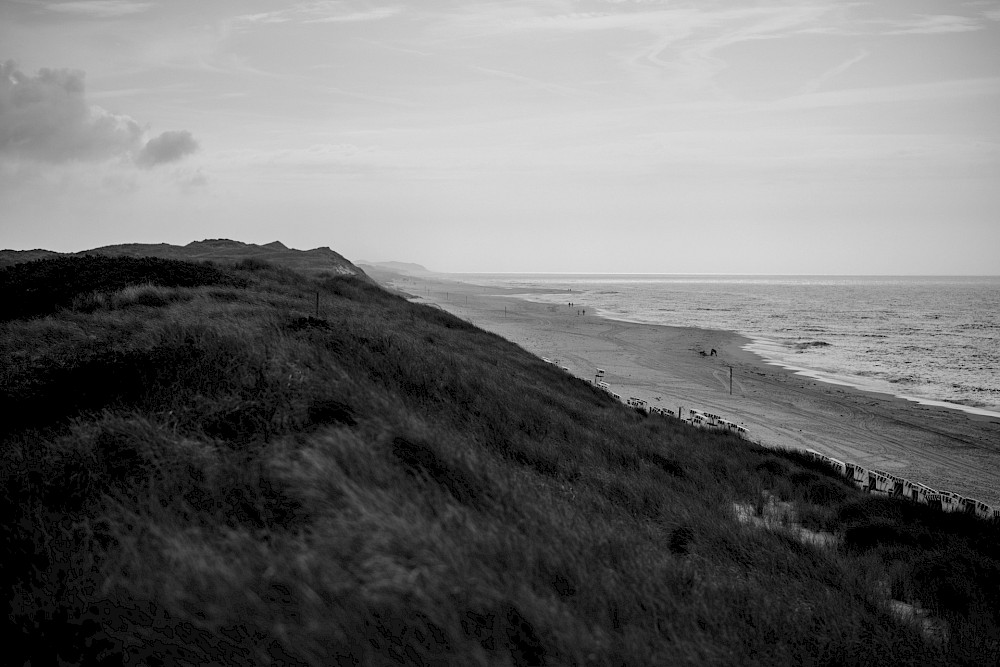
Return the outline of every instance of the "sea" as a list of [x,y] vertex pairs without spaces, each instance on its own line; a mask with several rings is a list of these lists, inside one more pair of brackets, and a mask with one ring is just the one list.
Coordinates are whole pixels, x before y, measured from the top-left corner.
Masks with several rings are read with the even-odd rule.
[[536,302],[562,304],[570,302],[591,313],[621,321],[730,330],[744,335],[752,341],[745,348],[767,361],[824,382],[884,393],[923,403],[1000,417],[1000,276],[979,277],[853,276],[478,274],[461,276],[462,281],[523,291],[518,297]]

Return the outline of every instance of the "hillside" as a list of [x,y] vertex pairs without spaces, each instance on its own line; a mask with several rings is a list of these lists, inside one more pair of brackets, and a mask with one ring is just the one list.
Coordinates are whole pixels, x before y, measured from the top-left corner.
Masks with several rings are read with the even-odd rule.
[[861,494],[814,461],[628,409],[591,385],[441,310],[408,302],[356,274],[304,275],[254,256],[222,266],[160,257],[56,257],[0,269],[0,414],[5,415],[0,464],[3,576],[8,660],[17,664],[374,664],[534,665],[543,664],[867,664],[889,658],[896,664],[990,664],[1000,648],[1000,527],[968,516],[945,515],[919,505]]
[[[351,275],[366,280],[367,276],[362,270],[326,246],[305,251],[290,249],[279,241],[259,245],[224,239],[209,239],[189,243],[183,246],[167,244],[122,244],[102,247],[78,253],[68,253],[69,256],[98,255],[113,257],[152,257],[164,259],[199,261],[210,261],[227,264],[249,259],[273,262],[307,275],[321,278],[336,275]],[[60,255],[46,250],[21,251],[1,250],[0,255],[0,268],[36,259]]]

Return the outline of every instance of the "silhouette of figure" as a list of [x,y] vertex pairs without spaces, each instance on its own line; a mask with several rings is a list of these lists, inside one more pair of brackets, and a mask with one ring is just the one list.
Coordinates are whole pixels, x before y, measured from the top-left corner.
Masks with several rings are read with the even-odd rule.
[[712,347],[710,354],[710,356],[717,356],[717,353],[715,349],[713,348]]

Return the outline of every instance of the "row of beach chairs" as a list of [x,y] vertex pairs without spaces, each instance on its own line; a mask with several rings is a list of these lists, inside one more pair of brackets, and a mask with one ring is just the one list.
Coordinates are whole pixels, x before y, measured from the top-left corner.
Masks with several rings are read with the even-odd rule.
[[853,482],[854,486],[874,494],[904,498],[917,503],[930,505],[948,513],[962,513],[971,514],[983,519],[1000,520],[1000,508],[994,508],[976,499],[965,497],[951,491],[935,490],[921,483],[908,480],[877,469],[867,469],[855,463],[841,461],[812,449],[806,449],[807,455],[814,460],[825,464]]
[[[868,469],[851,462],[844,462],[811,449],[806,449],[810,458],[828,465],[841,475],[851,480],[855,486],[874,494],[904,498],[917,503],[929,505],[947,513],[964,513],[974,515],[980,518],[1000,521],[1000,508],[994,508],[981,501],[949,491],[933,489],[921,483],[908,480],[877,469]],[[684,407],[679,407],[677,411],[650,405],[644,400],[637,397],[629,397],[624,403],[636,410],[665,417],[679,419],[697,428],[733,433],[746,440],[751,440],[749,432],[744,426],[713,413],[690,409],[684,417]],[[606,372],[598,367],[595,378],[595,384],[616,399],[621,401],[621,396],[612,390],[609,384],[603,379]]]
[[[842,476],[852,481],[855,486],[870,493],[894,497],[905,498],[914,502],[935,507],[946,513],[962,513],[974,515],[980,518],[1000,521],[1000,508],[994,508],[983,502],[949,491],[933,489],[921,483],[908,480],[877,469],[867,469],[855,463],[841,461],[812,449],[805,449],[809,457],[830,467]],[[644,400],[637,397],[630,397],[624,401],[629,406],[639,411],[664,417],[679,419],[697,428],[732,433],[746,440],[752,440],[746,427],[713,413],[690,409],[684,417],[684,407],[679,407],[677,411],[650,405]],[[594,381],[596,385],[617,400],[622,400],[620,395],[613,391],[609,383],[604,380],[605,370],[597,368]],[[557,362],[542,358],[548,362],[558,366]],[[563,370],[570,372],[566,366],[560,366]]]

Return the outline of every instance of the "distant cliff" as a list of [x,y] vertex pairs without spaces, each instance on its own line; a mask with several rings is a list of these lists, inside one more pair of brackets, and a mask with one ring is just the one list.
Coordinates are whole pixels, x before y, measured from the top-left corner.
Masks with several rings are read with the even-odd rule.
[[428,276],[435,275],[435,272],[429,270],[420,264],[394,261],[380,262],[371,262],[363,260],[359,260],[358,265],[364,267],[366,271],[372,272],[372,271],[390,274],[398,274],[410,276]]

